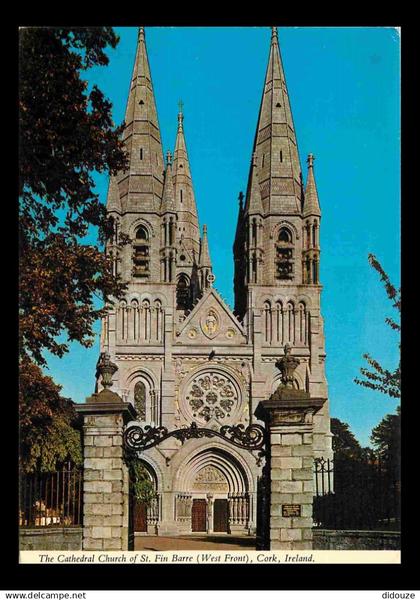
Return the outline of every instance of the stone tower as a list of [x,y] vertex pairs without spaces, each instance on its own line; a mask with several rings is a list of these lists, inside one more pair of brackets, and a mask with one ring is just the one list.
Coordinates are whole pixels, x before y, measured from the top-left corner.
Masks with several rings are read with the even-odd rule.
[[[135,407],[139,425],[165,426],[169,431],[195,423],[200,426],[219,430],[222,425],[248,425],[256,420],[254,413],[259,402],[269,397],[279,384],[280,375],[274,363],[283,355],[285,342],[292,344],[292,354],[300,359],[294,386],[327,397],[323,362],[325,358],[318,277],[320,212],[313,172],[313,156],[310,160],[307,190],[303,193],[296,141],[275,29],[272,36],[269,60],[245,202],[241,196],[235,246],[235,313],[216,291],[205,224],[201,235],[184,128],[184,113],[180,104],[174,152],[163,152],[144,29],[140,28],[126,114],[124,138],[129,156],[129,169],[110,179],[107,207],[115,222],[115,234],[106,249],[113,258],[113,269],[129,284],[124,298],[111,306],[102,326],[101,352],[108,351],[117,368],[112,388]],[[142,454],[143,461],[158,494],[157,503],[146,511],[139,508],[137,530],[163,533],[206,531],[255,532],[257,508],[257,485],[262,466],[250,452],[230,445],[223,439],[191,439],[182,444],[173,437]],[[331,449],[327,406],[315,424],[316,450],[324,457]]]
[[[321,287],[319,280],[319,231],[321,214],[314,174],[314,156],[309,154],[306,190],[303,184],[295,129],[278,42],[277,28],[273,27],[267,68],[254,142],[245,203],[241,194],[234,249],[235,269],[235,313],[244,323],[254,348],[254,395],[260,396],[272,362],[282,351],[286,343],[291,345],[293,354],[301,360],[296,373],[295,387],[310,392],[311,396],[328,398],[324,364],[326,356],[320,303]],[[329,456],[331,451],[331,440],[328,401],[315,417],[315,435],[314,446],[320,455]]]

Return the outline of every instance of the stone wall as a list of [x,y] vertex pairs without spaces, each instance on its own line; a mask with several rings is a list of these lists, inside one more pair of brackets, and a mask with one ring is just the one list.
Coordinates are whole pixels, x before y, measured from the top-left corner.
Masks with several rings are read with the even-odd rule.
[[66,528],[54,527],[52,528],[33,529],[29,528],[21,528],[19,534],[19,545],[21,551],[28,550],[82,550],[82,527],[76,527]]
[[340,530],[319,530],[313,529],[313,548],[316,550],[399,550],[401,547],[400,532],[380,531],[362,531]]

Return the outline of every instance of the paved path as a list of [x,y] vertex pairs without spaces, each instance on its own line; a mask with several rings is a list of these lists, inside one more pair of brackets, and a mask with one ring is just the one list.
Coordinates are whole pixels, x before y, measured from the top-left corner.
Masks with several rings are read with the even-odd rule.
[[162,536],[135,536],[135,550],[151,550],[149,551],[177,550],[255,550],[255,537],[237,537],[229,535],[188,535],[184,536],[174,536],[170,537]]

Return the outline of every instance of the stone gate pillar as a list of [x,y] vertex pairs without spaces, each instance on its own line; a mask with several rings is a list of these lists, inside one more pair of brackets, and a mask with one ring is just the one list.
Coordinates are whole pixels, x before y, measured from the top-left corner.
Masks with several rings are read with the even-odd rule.
[[128,524],[129,486],[128,469],[123,459],[123,427],[126,422],[135,418],[135,411],[131,404],[124,402],[119,395],[107,389],[111,384],[111,378],[107,379],[102,371],[103,378],[102,383],[105,387],[102,391],[87,398],[86,403],[77,405],[76,410],[84,416],[84,454],[83,550],[128,550]]
[[268,400],[260,402],[255,413],[257,417],[265,422],[269,435],[269,445],[266,468],[268,506],[266,512],[266,538],[265,543],[267,550],[288,549],[295,550],[312,549],[312,515],[314,484],[313,462],[314,458],[313,445],[313,416],[323,405],[326,399],[322,398],[311,398],[309,393],[291,387],[293,369],[298,365],[298,360],[291,356],[285,347],[285,356],[277,365],[283,373],[282,383]]

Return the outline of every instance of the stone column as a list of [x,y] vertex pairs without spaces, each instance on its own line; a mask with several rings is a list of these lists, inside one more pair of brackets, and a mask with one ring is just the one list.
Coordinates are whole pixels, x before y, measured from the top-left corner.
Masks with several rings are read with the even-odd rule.
[[129,484],[128,469],[123,459],[123,427],[126,422],[135,418],[135,411],[131,404],[123,402],[119,395],[107,389],[103,389],[100,393],[91,395],[84,404],[76,405],[76,411],[84,415],[84,485],[83,522],[83,550],[128,550],[128,524]]
[[322,398],[313,398],[306,392],[280,386],[269,400],[262,401],[257,408],[256,416],[265,422],[269,433],[270,444],[267,469],[269,481],[269,512],[266,517],[269,521],[266,544],[268,550],[285,549],[295,550],[312,549],[312,539],[313,473],[313,446],[312,442],[313,414],[319,410],[326,400]]

